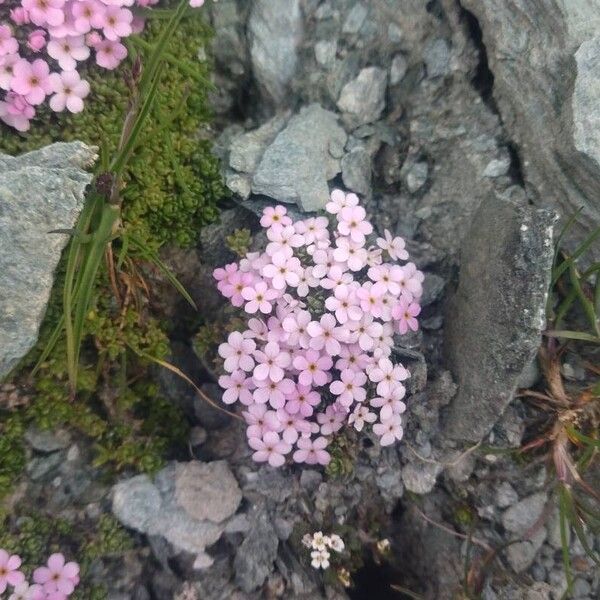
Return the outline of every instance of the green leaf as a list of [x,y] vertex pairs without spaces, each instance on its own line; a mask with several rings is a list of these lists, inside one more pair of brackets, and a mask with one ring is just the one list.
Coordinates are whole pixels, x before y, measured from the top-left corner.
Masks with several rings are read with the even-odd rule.
[[586,296],[582,289],[580,279],[574,264],[572,262],[569,267],[569,277],[574,290],[575,290],[580,303],[589,322],[592,330],[600,337],[600,330],[596,313],[595,314],[594,306]]
[[571,566],[569,547],[568,530],[569,525],[568,521],[570,494],[564,485],[559,485],[559,518],[561,545],[561,550],[564,570],[567,581],[567,587],[566,594],[570,593],[573,583],[573,576]]
[[570,425],[566,424],[565,428],[569,434],[571,436],[586,445],[590,445],[600,449],[600,440],[593,438],[581,433],[574,428]]
[[568,330],[549,330],[543,333],[549,337],[563,338],[596,343],[600,343],[600,337],[596,336],[583,332]]

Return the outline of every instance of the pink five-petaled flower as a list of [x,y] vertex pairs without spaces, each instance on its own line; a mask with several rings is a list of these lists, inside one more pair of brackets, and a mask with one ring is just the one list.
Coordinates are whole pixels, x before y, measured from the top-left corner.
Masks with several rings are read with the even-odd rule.
[[254,359],[252,355],[256,348],[256,344],[254,340],[250,338],[245,338],[239,331],[234,331],[229,334],[227,342],[220,344],[218,351],[219,355],[225,359],[224,364],[225,370],[231,373],[236,370],[241,369],[249,373],[254,367]]
[[65,0],[22,0],[21,5],[28,13],[30,19],[35,25],[56,27],[62,24],[65,19],[65,13],[64,8]]
[[409,376],[408,371],[400,364],[394,365],[389,358],[381,358],[376,365],[369,370],[369,378],[372,382],[377,383],[377,393],[381,396],[386,396],[393,393],[396,388],[400,385],[400,382],[406,380]]
[[363,402],[366,397],[366,389],[363,387],[368,379],[365,374],[359,371],[355,371],[350,369],[346,369],[340,373],[340,380],[333,381],[329,387],[332,394],[338,396],[337,400],[342,406],[349,407],[355,402]]
[[41,584],[47,593],[59,592],[65,595],[70,595],[79,581],[79,566],[74,562],[65,563],[65,559],[62,554],[58,553],[50,555],[47,563],[47,567],[40,567],[34,571],[33,578],[36,583]]
[[288,400],[285,406],[287,412],[291,414],[299,413],[304,417],[310,417],[314,411],[314,407],[320,403],[321,399],[320,395],[307,386],[297,385],[295,390],[288,398]]
[[313,268],[311,267],[302,268],[299,274],[299,282],[296,288],[296,292],[299,297],[305,297],[309,295],[310,289],[319,286],[319,281],[313,274]]
[[380,410],[379,414],[382,421],[386,420],[392,417],[393,414],[402,414],[406,409],[406,405],[401,400],[405,394],[405,390],[404,385],[400,384],[384,397],[376,397],[370,400],[370,405],[375,408],[379,408]]
[[47,95],[52,92],[52,86],[49,74],[49,67],[46,61],[40,59],[36,59],[31,63],[25,59],[21,59],[13,66],[13,77],[11,81],[11,87],[17,94],[22,95],[29,104],[34,105],[38,105],[42,103]]
[[116,6],[107,6],[98,23],[94,23],[97,27],[102,29],[104,35],[108,40],[117,41],[124,37],[128,37],[132,32],[131,23],[133,19],[133,15],[130,10]]
[[268,413],[274,411],[269,411],[266,405],[252,404],[248,406],[248,410],[241,412],[248,426],[247,433],[248,438],[256,437],[261,438],[263,437],[264,433],[271,430],[271,428],[267,422],[269,418]]
[[11,83],[13,76],[13,72],[14,66],[19,59],[19,55],[15,54],[10,55],[0,56],[0,88],[8,92],[11,88]]
[[380,296],[388,292],[395,296],[399,296],[401,291],[399,282],[402,277],[402,269],[397,265],[392,266],[386,263],[386,264],[375,266],[368,269],[368,276],[373,283],[373,292]]
[[0,56],[8,55],[12,55],[17,53],[19,48],[17,39],[13,37],[12,32],[9,26],[7,25],[0,24]]
[[382,301],[383,299],[383,295],[381,289],[377,289],[372,282],[368,281],[358,288],[356,292],[357,297],[359,300],[361,309],[366,313],[370,314],[374,317],[378,318],[382,316],[384,310]]
[[[41,585],[37,584],[30,585],[28,582],[22,582],[14,587],[13,593],[8,598],[8,600],[47,600],[50,596],[45,593]],[[61,594],[62,599],[66,597]]]
[[377,245],[383,250],[387,251],[389,256],[394,260],[404,260],[408,259],[408,253],[405,249],[405,241],[400,237],[392,237],[392,236],[388,229],[384,229],[384,238],[377,238]]
[[245,312],[252,314],[260,310],[264,314],[270,313],[272,309],[272,303],[279,295],[278,291],[270,288],[265,281],[261,280],[252,285],[242,289],[241,295],[247,302],[245,306]]
[[51,109],[56,112],[62,112],[66,109],[72,113],[78,113],[82,111],[84,107],[83,99],[90,93],[90,86],[88,82],[81,79],[78,71],[64,71],[60,74],[56,73],[51,73],[50,78],[52,88],[55,93],[51,98],[49,104]]
[[290,355],[286,352],[282,352],[278,343],[274,342],[269,342],[264,347],[263,351],[256,350],[254,354],[257,364],[254,369],[253,376],[255,380],[262,381],[269,378],[274,382],[278,382],[282,380],[284,376],[284,369],[290,365],[291,361]]
[[304,354],[300,354],[295,357],[293,361],[293,366],[300,371],[298,378],[299,383],[304,386],[309,386],[313,385],[318,386],[324,385],[328,380],[328,373],[334,363],[329,355],[322,355],[317,350],[309,349]]
[[310,336],[307,331],[307,326],[312,320],[309,312],[305,310],[301,310],[296,313],[288,316],[283,319],[282,326],[283,330],[288,334],[287,343],[291,346],[299,346],[305,349],[309,347],[310,340]]
[[368,258],[368,253],[361,242],[356,242],[349,238],[345,237],[341,237],[336,240],[337,247],[333,252],[333,259],[339,263],[345,263],[351,271],[359,271],[366,266]]
[[320,350],[324,348],[327,353],[331,356],[335,356],[339,354],[341,349],[340,341],[344,340],[345,336],[343,328],[337,326],[336,318],[331,314],[327,313],[321,317],[320,321],[311,321],[307,326],[307,331],[311,338],[310,343],[310,347],[316,350]]
[[301,264],[298,258],[294,257],[288,257],[284,252],[277,252],[271,256],[271,262],[263,267],[261,273],[265,277],[271,279],[272,287],[277,290],[281,290],[285,289],[287,285],[294,287],[298,285],[300,281],[299,273],[302,268]]
[[278,206],[264,208],[260,223],[262,227],[267,228],[274,226],[276,227],[283,226],[287,226],[292,224],[292,219],[287,214],[287,209],[281,205],[276,205]]
[[400,270],[398,274],[398,281],[401,291],[402,296],[409,300],[418,299],[422,294],[422,290],[423,272],[418,271],[414,263],[407,263],[406,265],[396,267]]
[[18,570],[21,565],[21,558],[16,555],[9,555],[4,549],[0,549],[0,594],[4,592],[8,585],[15,586],[25,581],[25,577],[23,573]]
[[297,233],[293,225],[288,225],[275,228],[270,227],[267,231],[267,237],[270,241],[266,248],[266,252],[270,257],[277,253],[282,253],[290,257],[293,255],[293,248],[301,247],[304,243],[304,237]]
[[421,309],[420,305],[410,301],[405,298],[401,298],[398,304],[395,305],[392,309],[392,316],[397,322],[397,329],[400,334],[405,334],[408,330],[417,331],[418,329],[418,322],[415,317],[420,313]]
[[396,440],[400,440],[403,435],[403,431],[401,417],[396,414],[389,418],[373,425],[373,432],[380,437],[380,446],[387,446],[393,444]]
[[47,47],[48,54],[53,58],[58,61],[60,68],[66,71],[70,71],[75,69],[77,65],[77,61],[82,61],[87,59],[90,54],[90,49],[85,43],[85,39],[83,35],[80,36],[68,36],[63,38],[50,40]]
[[280,424],[283,439],[286,443],[293,444],[296,442],[302,433],[304,437],[310,435],[311,431],[311,424],[299,415],[293,415],[286,411],[288,409],[280,408],[277,412],[277,419]]
[[336,411],[333,406],[328,406],[324,413],[319,413],[317,416],[317,420],[320,425],[320,430],[323,435],[330,435],[338,431],[342,426],[346,418],[346,414],[342,411]]
[[325,449],[329,443],[325,437],[319,437],[314,440],[307,438],[300,438],[297,443],[299,449],[293,453],[293,461],[300,463],[327,465],[330,461],[330,455]]
[[205,1],[206,0],[189,0],[189,6],[193,8],[199,8],[203,6]]
[[124,45],[117,41],[113,41],[106,39],[101,41],[94,47],[96,51],[96,61],[99,66],[111,70],[115,69],[127,55],[127,49]]
[[365,423],[373,423],[377,420],[377,416],[373,413],[369,411],[368,407],[364,405],[357,405],[354,410],[350,415],[348,419],[348,423],[353,424],[355,429],[360,432],[363,428]]
[[279,409],[283,407],[286,403],[286,397],[293,393],[296,387],[294,383],[291,379],[285,378],[277,382],[268,378],[263,380],[256,380],[256,388],[253,393],[253,398],[256,403],[260,404],[269,403],[272,408]]
[[359,202],[358,196],[353,193],[345,194],[342,190],[336,189],[331,192],[330,198],[330,202],[326,203],[325,210],[331,214],[337,214],[344,208],[357,206]]
[[104,12],[104,5],[96,0],[79,0],[78,2],[74,2],[71,9],[74,19],[74,27],[77,32],[84,34],[89,32],[93,27],[93,23],[101,22],[101,17]]
[[254,437],[250,438],[248,442],[251,448],[255,450],[252,458],[257,462],[267,462],[273,467],[278,467],[283,465],[285,461],[285,455],[291,451],[291,446],[287,443],[281,440],[279,435],[272,431],[265,433],[262,439]]
[[7,93],[5,102],[0,102],[0,119],[17,130],[22,132],[27,131],[30,127],[30,121],[35,115],[35,109],[26,101],[24,97],[17,94],[11,91]]
[[360,244],[364,243],[366,235],[370,234],[373,230],[372,225],[366,220],[366,212],[362,206],[348,206],[340,210],[338,217],[338,230],[341,235],[348,236],[355,242]]
[[232,404],[238,400],[245,405],[249,405],[253,403],[253,397],[250,390],[255,386],[251,377],[247,377],[246,373],[241,370],[237,370],[228,375],[224,375],[220,376],[218,382],[221,388],[225,390],[222,396],[223,403]]
[[374,320],[371,314],[367,314],[359,321],[348,321],[346,325],[348,338],[351,343],[357,342],[359,346],[363,351],[367,352],[373,349],[382,333],[383,328],[382,324]]
[[329,237],[328,227],[329,223],[328,218],[321,216],[317,217],[313,217],[299,221],[295,225],[296,231],[304,237],[304,241],[307,246],[316,242],[327,241]]
[[19,6],[10,10],[10,17],[13,22],[17,25],[24,25],[30,23],[28,11],[21,6]]
[[349,286],[343,284],[334,289],[334,295],[326,299],[325,305],[328,310],[335,312],[335,316],[339,323],[343,325],[350,320],[356,321],[360,320],[363,315],[363,311],[358,305],[358,300],[354,290]]

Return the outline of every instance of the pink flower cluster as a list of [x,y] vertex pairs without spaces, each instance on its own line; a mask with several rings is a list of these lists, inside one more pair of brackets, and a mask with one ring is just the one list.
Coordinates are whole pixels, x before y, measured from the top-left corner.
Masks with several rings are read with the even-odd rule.
[[[0,120],[19,131],[27,131],[38,107],[47,99],[51,109],[56,112],[68,111],[76,114],[84,109],[84,100],[90,92],[90,84],[81,78],[77,70],[78,65],[88,60],[93,49],[96,66],[110,70],[115,69],[128,54],[122,39],[143,30],[144,21],[132,13],[132,6],[147,7],[155,4],[160,0],[19,0],[9,12],[11,23],[0,18]],[[205,0],[190,0],[191,6],[201,6]],[[1,6],[6,0],[0,0]]]
[[20,569],[21,565],[21,558],[17,555],[10,555],[4,549],[0,549],[0,594],[3,594],[11,585],[12,593],[7,600],[65,600],[72,594],[79,582],[79,565],[74,562],[65,562],[65,557],[61,554],[52,554],[49,558],[46,566],[38,567],[33,574],[33,584],[27,582],[25,575]]
[[219,378],[225,404],[241,403],[254,460],[276,467],[284,464],[289,454],[296,463],[327,464],[330,458],[327,448],[333,435],[347,424],[361,432],[368,423],[383,446],[392,444],[403,436],[401,415],[404,411],[405,381],[410,373],[393,359],[394,334],[417,330],[423,275],[412,262],[400,264],[409,258],[403,240],[387,232],[371,246],[367,241],[373,230],[356,195],[334,190],[325,210],[336,219],[333,226],[325,215],[292,222],[284,206],[266,208],[261,219],[268,241],[265,252],[247,254],[242,260],[214,270],[218,289],[232,304],[250,315],[246,330],[232,332],[218,350],[226,373]]

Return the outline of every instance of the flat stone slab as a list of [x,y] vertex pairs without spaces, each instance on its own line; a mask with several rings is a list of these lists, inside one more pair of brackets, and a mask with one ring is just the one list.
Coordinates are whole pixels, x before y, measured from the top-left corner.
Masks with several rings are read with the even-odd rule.
[[553,227],[556,217],[552,211],[532,208],[525,202],[491,195],[478,209],[463,245],[458,289],[449,304],[445,320],[445,353],[458,386],[457,394],[449,406],[445,426],[445,436],[477,443],[490,431],[513,397],[524,369],[531,363],[538,349],[545,324],[545,309],[550,280],[554,248],[553,241]]

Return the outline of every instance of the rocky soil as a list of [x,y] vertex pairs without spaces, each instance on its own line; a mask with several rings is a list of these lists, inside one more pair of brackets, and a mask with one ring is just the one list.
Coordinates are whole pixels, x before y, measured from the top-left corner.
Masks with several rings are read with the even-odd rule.
[[[514,393],[539,381],[535,357],[540,342],[557,220],[583,204],[588,224],[600,221],[597,122],[597,29],[586,15],[600,15],[598,2],[509,2],[437,0],[220,0],[209,8],[214,27],[216,146],[233,199],[218,223],[204,229],[195,250],[167,250],[164,256],[209,319],[222,303],[211,281],[212,268],[234,259],[222,240],[239,226],[258,231],[257,215],[267,202],[284,202],[300,212],[321,209],[332,186],[341,186],[362,196],[375,226],[405,237],[413,259],[426,276],[421,329],[397,350],[412,373],[405,439],[396,447],[382,449],[376,444],[350,445],[351,468],[334,477],[314,469],[259,467],[251,461],[241,426],[202,402],[187,385],[170,373],[159,373],[164,392],[193,419],[189,459],[171,463],[152,479],[144,475],[125,477],[112,488],[99,482],[89,459],[88,443],[59,433],[51,436],[31,431],[28,476],[17,497],[44,503],[87,521],[109,511],[135,533],[138,544],[118,568],[106,561],[96,564],[96,579],[109,584],[111,599],[403,598],[389,586],[397,584],[433,600],[460,598],[466,565],[493,556],[481,587],[483,599],[559,600],[567,585],[560,558],[560,533],[547,464],[539,461],[517,462],[506,449],[520,446],[534,414]],[[354,576],[355,586],[347,589],[312,570],[298,540],[299,532],[330,529],[335,522],[357,535],[364,565]],[[189,307],[171,291],[161,292],[160,308],[179,324],[172,360],[202,385],[204,391],[218,401],[218,388],[192,349]],[[589,600],[600,595],[600,576],[574,535],[570,547],[576,574],[574,597]]]

